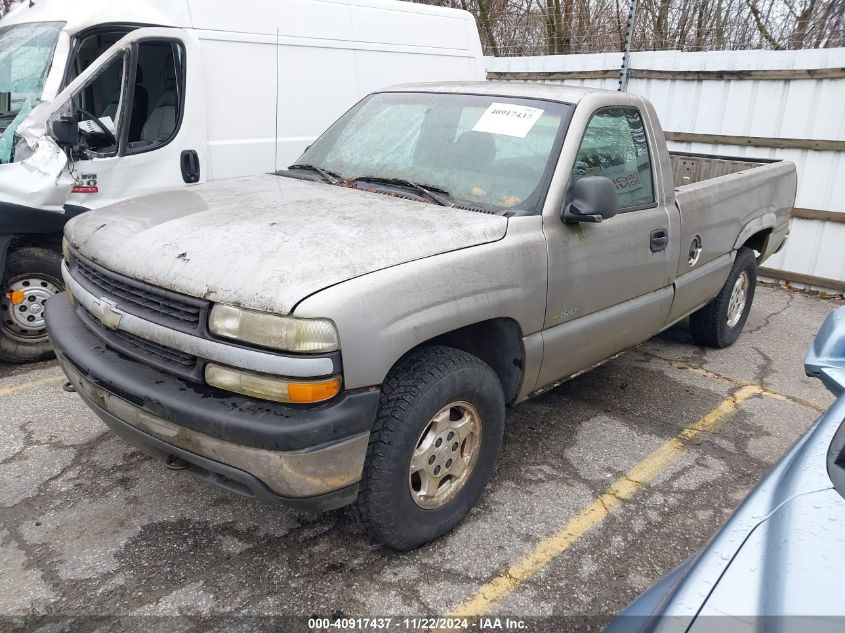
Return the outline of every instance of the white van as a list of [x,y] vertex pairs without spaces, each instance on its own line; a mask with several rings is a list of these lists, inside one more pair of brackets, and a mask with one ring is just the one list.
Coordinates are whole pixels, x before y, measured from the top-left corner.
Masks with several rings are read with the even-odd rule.
[[405,82],[484,79],[484,64],[474,17],[463,11],[390,0],[137,0],[40,0],[19,7],[0,22],[0,361],[29,361],[49,356],[42,312],[47,298],[60,289],[60,234],[65,221],[78,213],[138,195],[220,179],[272,171],[288,166],[329,124],[364,95],[385,86]]

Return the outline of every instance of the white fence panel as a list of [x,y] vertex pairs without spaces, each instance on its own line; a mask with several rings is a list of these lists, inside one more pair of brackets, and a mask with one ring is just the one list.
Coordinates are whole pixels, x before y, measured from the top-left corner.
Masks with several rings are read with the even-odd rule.
[[[743,137],[739,139],[702,139],[708,142],[669,142],[670,149],[744,157],[781,158],[796,163],[799,184],[790,238],[784,250],[765,263],[773,275],[821,287],[845,291],[845,127],[845,48],[794,51],[634,52],[629,59],[632,73],[627,90],[652,100],[666,132]],[[486,58],[490,78],[535,80],[617,90],[616,72],[622,60],[621,52],[559,56]],[[782,77],[777,73],[761,79],[758,72],[738,78],[723,77],[719,71],[784,71],[830,69],[824,77]],[[787,148],[748,145],[806,144],[813,141],[840,141],[827,149]],[[704,73],[699,77],[690,76],[690,70]],[[670,73],[649,73],[643,71],[675,71]],[[637,70],[652,77],[637,76]]]

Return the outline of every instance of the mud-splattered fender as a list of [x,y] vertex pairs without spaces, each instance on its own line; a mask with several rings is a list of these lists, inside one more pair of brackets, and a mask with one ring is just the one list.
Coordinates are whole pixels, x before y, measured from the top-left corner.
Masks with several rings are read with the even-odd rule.
[[[293,311],[296,316],[331,318],[339,328],[345,385],[349,389],[380,384],[391,367],[404,354],[423,342],[465,326],[496,318],[511,318],[518,324],[524,337],[542,329],[546,300],[546,247],[539,216],[510,218],[506,235],[500,240],[410,262],[357,277],[316,293],[300,302]],[[534,367],[539,364],[539,359],[526,358],[526,366]]]

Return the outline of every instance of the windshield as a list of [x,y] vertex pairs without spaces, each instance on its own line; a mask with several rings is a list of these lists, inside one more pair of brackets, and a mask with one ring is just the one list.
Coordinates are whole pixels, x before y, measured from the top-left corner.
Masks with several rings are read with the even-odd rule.
[[20,111],[26,100],[39,100],[50,67],[55,46],[63,24],[47,22],[14,25],[0,29],[0,116],[7,117]]
[[40,98],[50,68],[54,50],[63,23],[53,22],[19,24],[0,28],[0,133],[0,162],[9,162],[13,137],[18,124],[25,118]]
[[338,120],[295,163],[313,166],[336,175],[342,181],[349,182],[363,177],[409,181],[448,193],[456,202],[502,210],[534,212],[541,206],[565,125],[571,114],[572,106],[554,102],[496,96],[434,93],[381,93],[367,97]]

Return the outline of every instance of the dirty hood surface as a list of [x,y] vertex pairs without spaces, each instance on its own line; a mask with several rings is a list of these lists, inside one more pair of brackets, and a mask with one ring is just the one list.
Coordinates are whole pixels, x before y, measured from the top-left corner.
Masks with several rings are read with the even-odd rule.
[[324,288],[367,273],[430,256],[498,240],[505,236],[508,221],[503,217],[421,203],[353,189],[271,175],[244,178],[136,198],[78,216],[66,226],[65,234],[82,255],[108,268],[146,282],[193,296],[260,310],[287,313],[302,299]]

